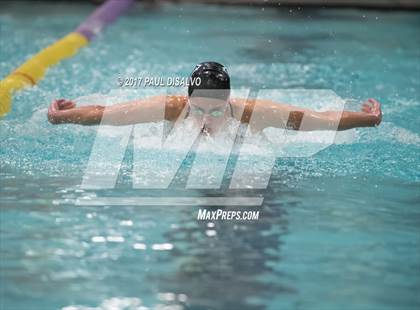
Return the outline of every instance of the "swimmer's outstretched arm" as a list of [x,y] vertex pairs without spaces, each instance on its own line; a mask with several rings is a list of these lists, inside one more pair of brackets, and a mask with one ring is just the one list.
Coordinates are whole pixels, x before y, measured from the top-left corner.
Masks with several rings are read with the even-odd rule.
[[338,130],[340,131],[360,127],[371,127],[379,125],[382,119],[381,104],[374,99],[368,99],[362,106],[360,112],[344,111],[330,111],[320,112],[267,101],[257,101],[253,109],[253,113],[261,116],[251,118],[250,125],[258,130],[268,127],[280,127],[295,130],[307,131],[318,130]]
[[48,119],[51,124],[61,124],[68,123],[84,125],[95,125],[99,124],[119,126],[140,123],[162,121],[164,116],[167,119],[172,119],[178,117],[184,107],[183,100],[179,99],[175,96],[156,96],[142,100],[138,100],[109,106],[97,105],[92,105],[77,107],[75,103],[69,100],[62,99],[53,101],[48,110]]

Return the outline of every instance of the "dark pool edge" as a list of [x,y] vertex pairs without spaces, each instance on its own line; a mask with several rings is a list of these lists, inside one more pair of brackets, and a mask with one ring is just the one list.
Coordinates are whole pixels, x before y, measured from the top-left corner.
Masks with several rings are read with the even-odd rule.
[[[189,3],[200,4],[210,4],[228,6],[239,6],[262,7],[293,8],[298,8],[302,9],[306,8],[341,9],[363,9],[370,10],[393,11],[420,11],[420,1],[412,0],[329,0],[284,0],[280,1],[276,0],[138,0],[137,1],[150,5],[164,3],[179,4]],[[102,4],[105,0],[29,0],[25,0],[29,2],[48,2],[61,3],[65,2],[69,3],[74,2],[90,4]],[[12,0],[3,0],[4,4]]]
[[351,0],[353,1],[339,0],[295,0],[278,1],[268,0],[264,1],[258,0],[166,0],[164,1],[154,1],[156,2],[181,4],[182,3],[199,3],[220,5],[239,6],[271,7],[286,8],[329,8],[352,9],[384,10],[390,11],[394,10],[409,11],[420,11],[420,1],[375,1]]

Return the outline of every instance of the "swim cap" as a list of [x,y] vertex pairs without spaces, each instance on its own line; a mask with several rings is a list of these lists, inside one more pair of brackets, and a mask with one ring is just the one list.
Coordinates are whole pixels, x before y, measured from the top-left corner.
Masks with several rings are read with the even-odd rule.
[[228,99],[230,95],[230,78],[228,73],[225,67],[219,63],[215,62],[203,62],[198,64],[197,64],[190,77],[190,82],[188,88],[188,95],[191,97],[195,92],[194,96],[199,97],[205,97],[224,100]]

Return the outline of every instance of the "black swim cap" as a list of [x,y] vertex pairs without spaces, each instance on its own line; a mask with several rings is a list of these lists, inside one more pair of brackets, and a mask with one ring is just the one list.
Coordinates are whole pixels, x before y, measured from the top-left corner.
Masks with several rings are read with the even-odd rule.
[[197,64],[190,77],[190,81],[188,89],[188,95],[191,97],[195,91],[194,95],[198,97],[205,97],[224,100],[228,99],[230,95],[230,78],[228,73],[225,67],[219,63],[215,62],[203,62],[198,64]]

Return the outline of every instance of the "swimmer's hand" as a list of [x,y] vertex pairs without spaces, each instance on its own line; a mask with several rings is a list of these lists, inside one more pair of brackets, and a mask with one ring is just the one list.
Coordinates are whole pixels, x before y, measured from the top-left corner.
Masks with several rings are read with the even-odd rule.
[[365,113],[374,117],[374,126],[378,126],[381,122],[382,121],[382,117],[381,104],[376,100],[372,98],[371,98],[362,104],[362,106],[361,111]]
[[70,100],[62,99],[57,99],[59,100],[54,100],[51,104],[48,110],[48,119],[50,123],[55,124],[65,123],[65,119],[63,114],[62,111],[72,109],[76,107],[76,104]]
[[76,105],[73,101],[64,99],[53,100],[48,110],[48,119],[51,124],[59,124],[70,123],[86,125],[92,125],[97,124],[100,122],[104,108],[103,106],[98,106],[94,105],[81,107],[76,107]]

